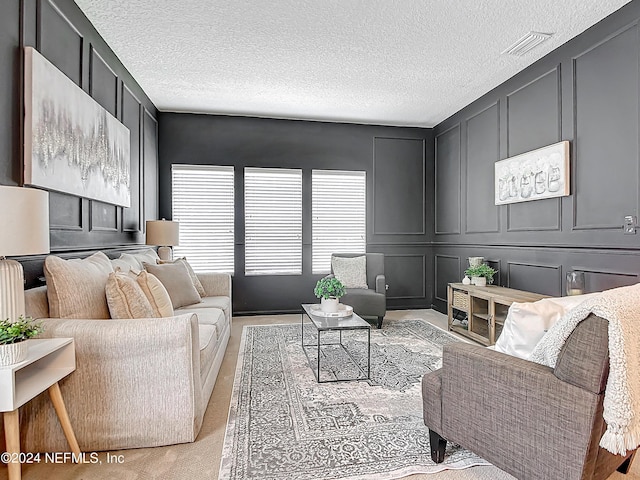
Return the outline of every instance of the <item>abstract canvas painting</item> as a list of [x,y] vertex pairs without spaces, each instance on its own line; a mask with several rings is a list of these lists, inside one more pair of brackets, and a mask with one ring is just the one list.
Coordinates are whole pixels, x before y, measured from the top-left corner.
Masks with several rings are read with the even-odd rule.
[[499,161],[495,163],[495,205],[499,205],[570,195],[569,168],[569,141],[563,141],[545,147]]
[[130,207],[130,145],[129,130],[51,63],[32,47],[25,47],[25,184],[93,199],[126,207]]

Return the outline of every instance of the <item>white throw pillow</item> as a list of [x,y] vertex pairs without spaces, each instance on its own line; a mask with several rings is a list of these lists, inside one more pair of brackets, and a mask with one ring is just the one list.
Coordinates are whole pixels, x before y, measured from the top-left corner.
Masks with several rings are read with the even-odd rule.
[[587,295],[550,298],[546,298],[535,302],[523,303],[514,302],[510,307],[501,333],[495,344],[495,350],[507,354],[528,360],[535,347],[550,327],[554,324],[566,313],[588,299],[600,293],[585,294]]
[[344,284],[345,288],[359,288],[366,289],[368,288],[366,275],[366,255],[349,258],[332,256],[331,260],[334,276]]

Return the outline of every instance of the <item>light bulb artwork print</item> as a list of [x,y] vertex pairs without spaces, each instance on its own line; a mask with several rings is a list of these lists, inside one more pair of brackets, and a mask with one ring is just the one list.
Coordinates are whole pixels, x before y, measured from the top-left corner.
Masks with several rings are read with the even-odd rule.
[[569,141],[564,141],[500,161],[495,163],[495,204],[498,205],[535,200],[569,195],[570,191],[569,172]]

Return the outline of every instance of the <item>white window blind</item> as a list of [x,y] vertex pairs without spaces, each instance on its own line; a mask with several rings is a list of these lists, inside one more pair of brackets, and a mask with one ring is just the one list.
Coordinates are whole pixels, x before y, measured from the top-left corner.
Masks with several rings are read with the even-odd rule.
[[245,172],[245,275],[302,274],[302,171],[298,169],[266,168],[258,168],[246,167]]
[[174,248],[174,258],[185,256],[195,271],[205,271],[234,273],[234,168],[225,166],[208,166],[172,165],[172,218],[180,223],[180,245]]
[[314,274],[331,272],[331,253],[366,253],[366,171],[344,171],[312,170],[312,270]]

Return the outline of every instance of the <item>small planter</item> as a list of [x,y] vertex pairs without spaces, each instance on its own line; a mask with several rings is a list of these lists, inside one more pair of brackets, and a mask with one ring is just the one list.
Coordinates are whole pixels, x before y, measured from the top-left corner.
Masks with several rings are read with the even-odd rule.
[[471,282],[473,285],[478,286],[486,286],[487,281],[486,277],[482,277],[484,276],[480,277],[472,277]]
[[10,344],[0,345],[0,367],[12,365],[18,363],[22,361],[27,357],[28,349],[28,342],[26,341]]
[[321,310],[326,313],[338,313],[339,299],[335,298],[322,298],[321,301]]

